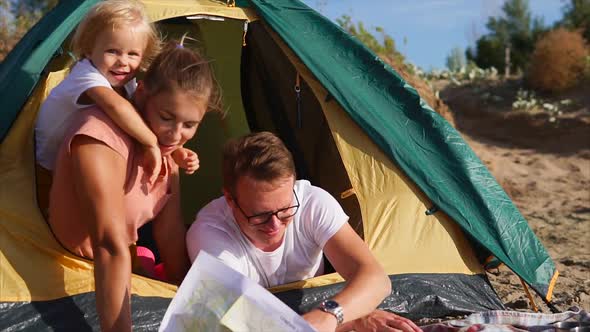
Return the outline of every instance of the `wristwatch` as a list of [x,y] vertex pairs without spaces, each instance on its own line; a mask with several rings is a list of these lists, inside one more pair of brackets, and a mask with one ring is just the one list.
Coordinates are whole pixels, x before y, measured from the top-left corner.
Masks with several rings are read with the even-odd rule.
[[321,302],[318,308],[319,309],[323,311],[331,314],[335,316],[337,320],[337,324],[338,326],[342,324],[344,319],[343,310],[343,309],[336,301],[332,300],[326,300]]

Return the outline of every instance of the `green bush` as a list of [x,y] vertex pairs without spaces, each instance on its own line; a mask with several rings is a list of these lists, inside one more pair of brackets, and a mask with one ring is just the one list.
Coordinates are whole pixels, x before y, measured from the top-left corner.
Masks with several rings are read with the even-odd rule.
[[569,31],[563,28],[559,28],[549,32],[536,43],[527,77],[527,81],[530,86],[537,90],[549,92],[558,92],[573,86],[583,78],[583,74],[585,70],[588,53],[588,48],[582,35],[579,31]]

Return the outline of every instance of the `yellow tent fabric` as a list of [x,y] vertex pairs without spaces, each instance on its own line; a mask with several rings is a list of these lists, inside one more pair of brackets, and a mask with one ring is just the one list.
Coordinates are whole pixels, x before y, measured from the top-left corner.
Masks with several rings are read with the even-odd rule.
[[371,141],[367,136],[335,103],[331,103],[324,109],[334,136],[361,207],[366,241],[389,274],[416,273],[461,273],[468,274],[483,273],[482,267],[458,226],[442,213],[429,216],[425,214],[429,201]]
[[200,14],[213,16],[217,16],[234,19],[253,21],[258,19],[256,13],[252,10],[247,8],[231,7],[221,1],[203,0],[169,0],[165,1],[157,0],[145,0],[141,1],[146,5],[147,12],[151,21],[155,22],[170,18],[195,15]]

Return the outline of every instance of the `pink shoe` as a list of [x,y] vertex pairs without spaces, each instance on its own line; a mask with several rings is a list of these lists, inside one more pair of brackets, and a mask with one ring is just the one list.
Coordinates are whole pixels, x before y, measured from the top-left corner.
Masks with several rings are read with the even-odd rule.
[[156,277],[155,276],[155,257],[152,251],[146,247],[140,246],[136,246],[136,258],[137,262],[134,265],[143,271],[137,271],[135,272],[152,278]]
[[164,263],[159,263],[161,264],[157,264],[154,269],[155,278],[166,282],[168,281],[168,278],[167,278],[164,266]]

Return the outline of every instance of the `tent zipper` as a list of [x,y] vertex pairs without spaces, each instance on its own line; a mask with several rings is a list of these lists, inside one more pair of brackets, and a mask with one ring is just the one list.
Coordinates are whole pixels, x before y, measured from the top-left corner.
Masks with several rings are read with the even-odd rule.
[[299,73],[296,73],[296,80],[294,88],[295,93],[296,97],[297,123],[297,129],[301,129],[302,127],[302,123],[301,102],[301,94],[300,81],[300,77]]

